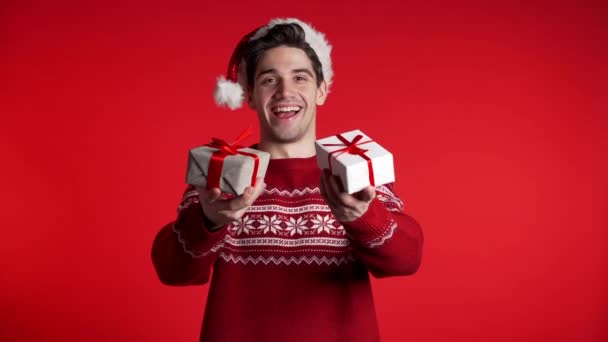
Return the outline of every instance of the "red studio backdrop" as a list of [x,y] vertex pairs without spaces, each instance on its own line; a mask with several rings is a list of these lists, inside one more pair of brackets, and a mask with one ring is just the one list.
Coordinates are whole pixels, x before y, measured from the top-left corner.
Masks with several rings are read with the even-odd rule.
[[[1,145],[0,341],[194,341],[198,338],[208,287],[167,287],[158,281],[149,256],[153,238],[164,223],[174,219],[184,186],[187,150],[216,136],[231,139],[252,123],[257,130],[255,115],[249,108],[233,112],[215,107],[211,96],[216,77],[225,72],[233,48],[243,34],[275,17],[297,16],[324,32],[334,47],[335,84],[326,104],[318,110],[318,137],[360,128],[395,154],[397,187],[408,212],[420,222],[426,235],[422,267],[414,276],[372,280],[383,341],[608,341],[608,40],[607,7],[604,1],[538,1],[499,3],[484,1],[310,1],[297,3],[220,1],[7,1],[0,3],[0,137]],[[257,142],[257,134],[246,143]]]

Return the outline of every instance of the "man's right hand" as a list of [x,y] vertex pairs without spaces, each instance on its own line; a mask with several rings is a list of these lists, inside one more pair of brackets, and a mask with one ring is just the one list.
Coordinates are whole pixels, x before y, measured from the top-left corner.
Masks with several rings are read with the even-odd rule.
[[199,193],[199,199],[205,217],[215,225],[207,228],[211,230],[215,230],[229,223],[240,220],[244,213],[263,191],[266,185],[262,176],[256,179],[255,187],[248,186],[245,190],[243,194],[231,199],[220,199],[221,191],[219,188],[207,189],[198,187],[196,188]]

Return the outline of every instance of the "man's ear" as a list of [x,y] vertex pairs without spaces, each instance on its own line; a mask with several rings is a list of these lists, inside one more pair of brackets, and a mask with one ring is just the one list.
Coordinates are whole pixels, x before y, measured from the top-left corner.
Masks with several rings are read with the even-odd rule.
[[317,90],[316,103],[318,106],[323,105],[326,99],[328,91],[327,90],[327,85],[324,79],[320,85]]

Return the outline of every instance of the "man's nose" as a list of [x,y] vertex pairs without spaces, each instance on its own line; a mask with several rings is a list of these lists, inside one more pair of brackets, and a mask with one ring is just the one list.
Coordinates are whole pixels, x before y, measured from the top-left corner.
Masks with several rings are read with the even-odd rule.
[[277,90],[275,94],[276,96],[285,97],[289,97],[293,95],[293,85],[288,82],[288,81],[284,80],[280,80],[277,85]]

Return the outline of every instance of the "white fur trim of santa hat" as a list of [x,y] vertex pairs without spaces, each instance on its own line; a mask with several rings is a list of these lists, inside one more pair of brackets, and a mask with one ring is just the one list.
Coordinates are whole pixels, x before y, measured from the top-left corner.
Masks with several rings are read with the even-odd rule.
[[[316,30],[310,25],[295,18],[276,18],[271,20],[268,24],[245,36],[239,45],[244,41],[249,41],[258,39],[266,35],[271,28],[279,24],[285,24],[294,23],[299,25],[304,30],[305,36],[305,40],[315,52],[322,66],[323,77],[327,85],[328,93],[332,83],[333,75],[333,71],[331,59],[331,53],[332,47],[327,40],[324,34]],[[230,62],[228,77],[220,76],[217,81],[214,96],[215,101],[218,106],[225,106],[233,110],[237,109],[241,107],[244,99],[244,90],[247,85],[245,66],[241,56],[233,56]],[[232,59],[239,59],[237,61]]]

